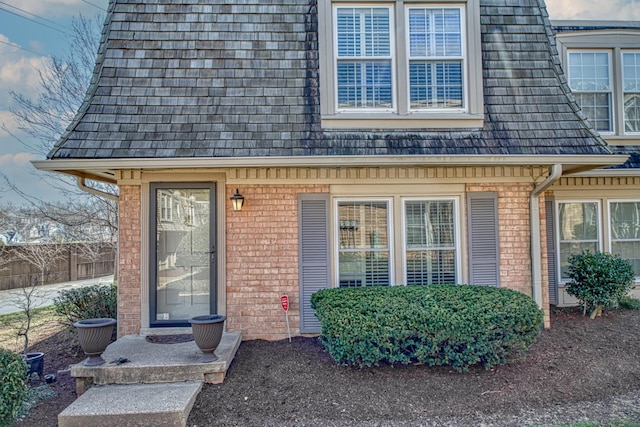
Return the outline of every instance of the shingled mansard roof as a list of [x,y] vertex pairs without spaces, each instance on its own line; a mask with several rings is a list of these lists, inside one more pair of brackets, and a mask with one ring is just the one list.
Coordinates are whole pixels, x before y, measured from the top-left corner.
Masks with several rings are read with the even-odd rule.
[[611,155],[607,145],[589,126],[570,92],[561,69],[549,20],[543,0],[480,0],[485,118],[483,129],[354,131],[320,129],[318,26],[316,0],[192,0],[179,2],[168,0],[111,0],[95,72],[87,98],[72,124],[49,154],[49,159],[79,159],[377,155]]

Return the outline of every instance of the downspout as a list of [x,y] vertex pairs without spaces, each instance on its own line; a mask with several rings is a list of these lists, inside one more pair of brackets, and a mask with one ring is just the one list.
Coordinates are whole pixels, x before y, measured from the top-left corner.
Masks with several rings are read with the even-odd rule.
[[82,177],[77,177],[77,185],[81,190],[99,197],[106,198],[118,202],[120,197],[114,194],[101,191],[87,186],[86,183],[86,178]]
[[540,219],[539,196],[560,178],[563,170],[561,164],[552,164],[550,175],[541,183],[534,188],[530,195],[530,219],[531,241],[531,258],[532,280],[532,294],[533,298],[540,308],[542,308],[542,271],[541,252],[540,229]]

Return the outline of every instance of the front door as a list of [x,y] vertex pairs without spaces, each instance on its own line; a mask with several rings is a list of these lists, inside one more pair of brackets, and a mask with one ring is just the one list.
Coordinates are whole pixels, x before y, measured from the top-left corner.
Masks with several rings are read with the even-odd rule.
[[150,250],[152,257],[150,279],[150,320],[151,326],[189,326],[188,319],[194,316],[208,314],[216,314],[215,247],[215,183],[164,184],[151,184],[150,210],[151,214]]

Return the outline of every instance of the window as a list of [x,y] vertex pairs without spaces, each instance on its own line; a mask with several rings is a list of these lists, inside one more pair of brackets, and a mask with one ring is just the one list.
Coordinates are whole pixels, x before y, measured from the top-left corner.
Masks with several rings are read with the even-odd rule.
[[172,221],[173,217],[173,198],[171,194],[165,192],[161,192],[160,213],[159,219],[162,221]]
[[417,109],[431,109],[464,108],[463,85],[463,59],[462,12],[460,8],[439,8],[435,9],[408,7],[407,12],[409,46],[408,50],[409,66],[409,88],[410,110]]
[[640,277],[640,202],[636,201],[623,201],[619,202],[610,202],[609,206],[610,230],[610,241],[611,253],[619,256],[632,262],[636,277]]
[[405,232],[405,283],[425,285],[430,284],[456,284],[456,233],[455,204],[454,200],[406,200],[404,204]]
[[370,8],[338,7],[336,11],[337,53],[337,60],[336,71],[337,75],[338,109],[393,109],[392,90],[392,37],[391,28],[392,16],[391,9],[387,7]]
[[457,3],[417,2],[368,2],[356,0],[345,2],[335,0],[331,2],[319,2],[319,8],[321,87],[330,89],[320,91],[323,127],[354,128],[370,127],[375,120],[375,128],[424,128],[481,127],[483,123],[482,86],[479,10],[478,0],[462,0]]
[[[393,199],[373,200],[353,200],[337,199],[336,204],[336,270],[337,286],[342,287],[369,286],[389,286],[395,284],[427,285],[434,284],[456,284],[459,278],[458,274],[459,256],[457,199],[453,198],[423,199],[397,197]],[[394,210],[394,199],[399,210],[402,206],[402,219],[394,222],[391,214]],[[395,256],[393,247],[403,247],[402,256]],[[398,275],[394,277],[394,271],[398,271]]]
[[389,207],[389,201],[375,201],[337,201],[337,215],[339,227],[338,248],[338,282],[340,287],[367,286],[387,286],[391,284],[390,258]]
[[578,254],[587,249],[593,253],[600,250],[599,235],[600,237],[599,224],[599,206],[598,202],[563,202],[558,204],[558,225],[560,269],[560,280],[569,280],[568,272],[569,266],[568,260],[571,255]]
[[601,132],[613,132],[612,115],[612,87],[610,77],[610,57],[609,52],[589,51],[587,52],[572,52],[568,54],[569,65],[568,69],[569,85],[584,113],[595,129]]
[[624,128],[626,133],[640,133],[640,53],[636,52],[626,52],[622,54],[623,83],[624,113]]

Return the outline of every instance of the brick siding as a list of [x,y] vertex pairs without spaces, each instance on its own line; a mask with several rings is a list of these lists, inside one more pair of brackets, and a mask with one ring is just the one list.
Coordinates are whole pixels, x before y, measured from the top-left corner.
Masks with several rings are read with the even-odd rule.
[[119,208],[119,260],[118,283],[118,337],[138,333],[141,326],[141,216],[141,187],[124,185],[120,187]]
[[[242,332],[243,339],[284,339],[287,335],[285,316],[280,305],[280,295],[287,294],[290,300],[289,315],[291,334],[299,334],[299,288],[298,265],[298,193],[328,192],[328,185],[245,185],[240,189],[246,203],[241,212],[234,212],[227,203],[226,223],[227,255],[226,269],[227,291],[227,329]],[[235,190],[235,186],[228,186],[226,196],[227,200]]]

